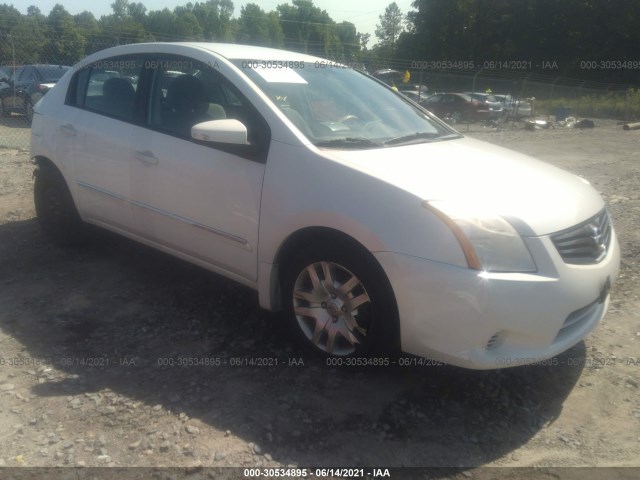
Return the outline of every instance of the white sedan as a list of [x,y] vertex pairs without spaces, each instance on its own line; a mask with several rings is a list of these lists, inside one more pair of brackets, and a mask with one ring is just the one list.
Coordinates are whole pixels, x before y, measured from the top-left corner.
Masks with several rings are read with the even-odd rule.
[[87,223],[103,227],[223,275],[257,290],[261,307],[280,312],[304,344],[323,355],[338,357],[362,356],[393,348],[468,368],[491,369],[536,362],[557,355],[583,339],[606,314],[610,286],[619,271],[619,246],[603,200],[585,179],[526,156],[462,136],[434,116],[380,82],[351,68],[309,55],[250,46],[206,43],[156,43],[120,46],[91,55],[69,71],[35,107],[30,153],[37,165],[34,190],[37,215],[45,233],[59,245],[81,241]]

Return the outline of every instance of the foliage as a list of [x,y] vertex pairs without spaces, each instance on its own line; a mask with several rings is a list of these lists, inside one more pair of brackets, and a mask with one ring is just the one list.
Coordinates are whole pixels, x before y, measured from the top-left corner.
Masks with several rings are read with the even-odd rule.
[[628,120],[635,120],[640,119],[640,89],[634,89],[630,88],[625,92],[609,92],[601,94],[592,94],[574,98],[568,98],[562,97],[544,101],[536,101],[536,108],[537,112],[543,114],[554,115],[557,108],[564,107],[569,107],[573,116],[581,117],[604,118],[620,118]]
[[[584,61],[600,61],[637,60],[637,46],[640,41],[640,2],[636,0],[600,1],[580,0],[415,0],[412,4],[414,10],[408,13],[409,33],[399,40],[396,51],[403,58],[432,61],[456,61],[473,60],[476,65],[483,65],[485,61],[520,60],[531,64],[531,70],[541,73],[620,82],[636,82],[638,68],[584,68]],[[556,62],[558,68],[553,71],[543,71],[544,62]]]
[[147,41],[209,41],[234,42],[266,46],[279,47],[325,56],[340,60],[358,59],[369,37],[358,33],[354,24],[348,22],[336,23],[327,12],[316,7],[311,0],[292,0],[292,4],[284,3],[274,11],[266,12],[257,3],[250,3],[242,7],[238,18],[234,18],[234,3],[230,0],[207,0],[178,6],[171,10],[167,8],[149,11],[142,2],[131,2],[127,0],[113,0],[111,7],[113,13],[97,19],[88,10],[73,16],[60,4],[55,5],[48,15],[43,15],[37,7],[28,7],[26,16],[10,5],[0,4],[0,54],[3,64],[13,64],[15,48],[15,62],[19,64],[32,63],[48,63],[73,64],[88,54],[114,45]]
[[380,41],[380,45],[386,47],[393,47],[402,32],[403,15],[396,2],[393,2],[386,7],[384,14],[379,16],[380,23],[376,27],[375,34]]
[[[186,3],[175,8],[148,11],[143,1],[113,0],[111,14],[96,19],[89,10],[72,16],[58,3],[47,15],[31,5],[25,15],[10,5],[0,3],[0,60],[5,64],[16,62],[74,63],[85,55],[113,45],[146,41],[175,41],[192,40],[234,42],[285,48],[367,66],[369,70],[391,66],[402,69],[414,62],[451,62],[472,61],[475,70],[500,63],[500,74],[513,73],[507,63],[515,60],[526,66],[526,72],[614,83],[636,84],[640,67],[636,46],[640,44],[640,0],[595,1],[591,0],[413,0],[411,9],[404,17],[395,1],[390,3],[379,17],[376,33],[378,44],[368,48],[369,34],[359,33],[352,22],[334,22],[328,12],[314,5],[313,0],[285,0],[272,11],[264,11],[256,1],[243,6],[236,18],[232,0],[204,0]],[[630,60],[631,64],[616,66],[616,62]]]
[[267,13],[256,4],[250,3],[241,8],[241,13],[238,22],[237,40],[239,43],[264,46],[281,47],[284,41],[284,34],[277,16],[274,12]]

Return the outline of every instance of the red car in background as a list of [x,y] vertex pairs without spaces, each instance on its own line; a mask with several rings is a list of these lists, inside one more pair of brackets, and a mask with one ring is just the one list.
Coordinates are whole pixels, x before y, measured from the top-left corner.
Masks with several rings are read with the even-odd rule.
[[437,93],[428,97],[419,104],[436,115],[441,118],[447,120],[451,123],[467,122],[486,121],[490,119],[490,111],[486,104],[475,99],[466,94],[460,93]]

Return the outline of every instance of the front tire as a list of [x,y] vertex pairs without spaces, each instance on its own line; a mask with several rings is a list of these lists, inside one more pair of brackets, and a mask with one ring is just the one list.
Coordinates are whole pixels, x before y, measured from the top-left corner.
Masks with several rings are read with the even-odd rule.
[[300,342],[307,348],[324,357],[352,357],[395,349],[398,343],[397,310],[388,280],[374,259],[350,245],[338,242],[333,246],[317,244],[307,248],[291,261],[284,280],[284,291],[289,327]]
[[86,239],[86,225],[80,218],[65,180],[61,173],[54,166],[41,165],[35,170],[34,199],[37,217],[44,234],[54,243],[61,246],[77,245]]

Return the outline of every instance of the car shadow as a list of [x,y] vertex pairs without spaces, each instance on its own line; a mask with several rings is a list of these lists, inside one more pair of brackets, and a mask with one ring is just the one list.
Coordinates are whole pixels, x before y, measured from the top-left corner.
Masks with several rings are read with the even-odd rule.
[[111,426],[135,425],[143,432],[160,413],[157,404],[175,415],[180,413],[260,446],[261,452],[284,464],[323,466],[362,466],[473,467],[496,460],[526,444],[541,428],[559,418],[564,403],[581,374],[581,366],[568,366],[567,358],[585,358],[584,342],[558,358],[558,365],[537,365],[494,371],[474,371],[445,366],[399,366],[399,357],[390,358],[397,366],[375,367],[326,367],[325,362],[303,355],[282,333],[277,317],[259,309],[255,292],[203,270],[130,241],[104,233],[89,244],[75,249],[54,248],[42,236],[35,220],[0,224],[0,328],[23,345],[25,357],[44,359],[54,368],[30,392],[41,398],[112,391],[142,405],[133,413],[125,408],[110,410],[104,405],[83,413],[91,422]]

